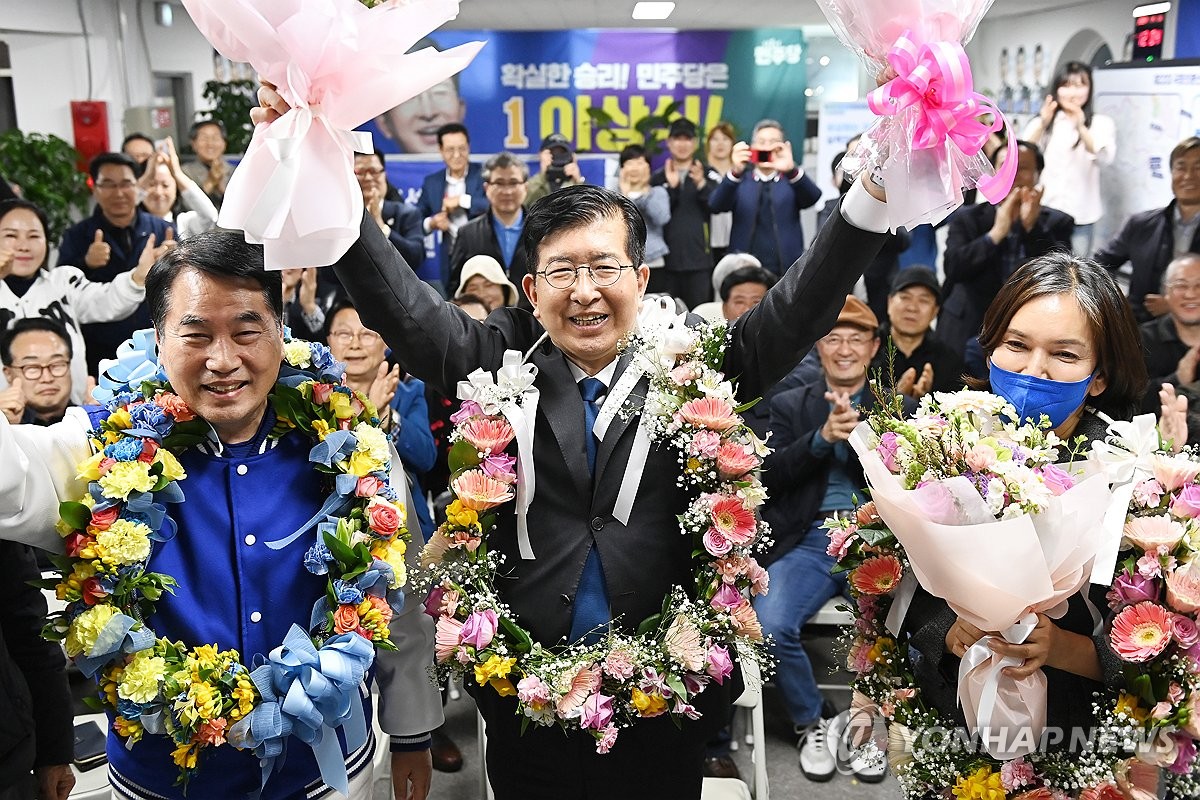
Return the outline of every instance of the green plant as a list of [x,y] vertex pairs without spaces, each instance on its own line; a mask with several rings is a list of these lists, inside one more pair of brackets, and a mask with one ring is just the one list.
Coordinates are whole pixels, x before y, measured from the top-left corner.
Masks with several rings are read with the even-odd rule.
[[[648,155],[652,159],[662,153],[662,142],[673,117],[680,115],[681,103],[673,100],[659,113],[644,116],[634,122],[631,128],[641,136]],[[600,107],[588,107],[586,111],[594,129],[614,131],[621,128],[611,114]]]
[[224,82],[214,80],[206,82],[202,96],[212,104],[211,111],[201,113],[204,119],[212,119],[220,122],[226,130],[227,153],[244,153],[249,143],[253,131],[250,121],[250,111],[257,103],[257,84],[251,80],[235,80]]
[[85,212],[90,196],[86,174],[79,169],[80,153],[70,144],[57,136],[37,133],[26,134],[16,128],[0,134],[0,171],[9,182],[19,185],[24,198],[38,205],[46,214],[49,220],[48,241],[57,241],[76,215]]

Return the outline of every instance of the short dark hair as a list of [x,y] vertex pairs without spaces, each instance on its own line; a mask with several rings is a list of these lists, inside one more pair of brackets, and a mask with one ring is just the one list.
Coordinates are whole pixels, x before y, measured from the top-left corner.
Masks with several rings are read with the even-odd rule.
[[43,268],[47,266],[49,255],[49,221],[45,212],[37,205],[27,200],[19,198],[0,201],[0,222],[11,212],[20,209],[28,210],[38,218],[43,230],[43,235],[47,240],[47,251],[43,261],[38,268]]
[[1168,165],[1173,166],[1176,160],[1183,157],[1187,153],[1192,150],[1200,147],[1200,137],[1196,136],[1190,136],[1178,143],[1171,151]]
[[260,286],[265,300],[278,323],[282,324],[283,311],[282,294],[282,272],[277,270],[268,271],[264,267],[263,249],[261,245],[247,243],[240,231],[214,229],[188,237],[156,262],[146,278],[146,300],[154,328],[161,333],[169,305],[169,295],[176,278],[186,269],[194,269],[219,278],[248,280]]
[[131,142],[140,140],[145,141],[153,146],[156,144],[154,142],[150,137],[143,133],[139,132],[133,132],[126,136],[122,141],[120,149],[123,152],[126,146]]
[[470,139],[468,130],[465,125],[455,122],[444,124],[437,129],[436,134],[437,142],[440,149],[445,136],[451,134],[459,133],[465,136],[469,145]]
[[768,291],[778,281],[778,277],[767,269],[760,267],[749,266],[736,269],[729,273],[721,283],[719,294],[722,302],[727,302],[731,293],[736,286],[747,283],[755,283],[763,285]]
[[43,317],[32,317],[16,320],[9,329],[0,334],[0,362],[5,366],[11,366],[13,361],[12,356],[12,346],[15,340],[20,334],[32,331],[46,331],[59,337],[66,344],[68,357],[73,357],[73,346],[67,329],[61,324],[51,319]]
[[608,218],[622,219],[626,228],[626,250],[634,266],[641,266],[644,257],[646,234],[646,223],[641,213],[632,201],[620,194],[588,183],[563,187],[537,200],[527,211],[521,242],[527,255],[532,261],[531,272],[536,271],[540,242],[548,236],[589,225]]
[[450,303],[460,308],[472,304],[481,306],[487,311],[487,303],[480,297],[472,293],[464,293],[450,300]]
[[110,165],[127,166],[137,177],[138,171],[138,165],[131,157],[124,153],[118,152],[109,152],[97,155],[90,161],[88,169],[90,176],[94,182],[99,179],[99,172],[102,167],[106,165]]
[[[1076,299],[1086,318],[1096,352],[1096,373],[1104,377],[1107,383],[1105,390],[1090,401],[1093,406],[1117,418],[1127,418],[1137,411],[1147,387],[1148,380],[1138,327],[1126,298],[1108,271],[1091,260],[1076,258],[1066,251],[1053,251],[1029,261],[1012,274],[1002,287],[986,312],[979,335],[979,346],[988,357],[1001,345],[1014,316],[1027,303],[1039,297],[1066,294]],[[972,388],[989,389],[987,380],[970,381]]]
[[206,118],[194,122],[190,127],[188,136],[190,140],[195,139],[200,131],[204,126],[211,125],[216,126],[220,132],[222,137],[227,139],[227,133],[224,124],[219,120],[212,118]]
[[[1044,156],[1039,146],[1032,142],[1017,139],[1015,142],[1018,152],[1022,149],[1028,150],[1034,154],[1037,171],[1040,173],[1044,170],[1045,161]],[[1006,152],[1012,142],[1006,142],[995,149],[989,158],[994,168],[999,169],[998,157],[1002,152]]]
[[629,161],[640,158],[649,162],[649,157],[645,147],[637,144],[630,144],[623,148],[619,155],[619,165],[623,165]]
[[513,153],[505,151],[497,154],[488,159],[483,166],[482,175],[484,182],[489,182],[493,171],[497,169],[518,168],[525,179],[529,178],[529,168],[527,163]]

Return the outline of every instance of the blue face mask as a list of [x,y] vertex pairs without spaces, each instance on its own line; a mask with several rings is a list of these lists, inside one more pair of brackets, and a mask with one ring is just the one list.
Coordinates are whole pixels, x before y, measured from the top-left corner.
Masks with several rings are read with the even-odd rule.
[[1076,382],[1062,382],[1025,374],[1011,372],[989,363],[989,378],[992,392],[1002,397],[1014,406],[1018,416],[1018,424],[1030,417],[1037,421],[1043,413],[1049,418],[1052,430],[1060,425],[1084,403],[1093,375]]

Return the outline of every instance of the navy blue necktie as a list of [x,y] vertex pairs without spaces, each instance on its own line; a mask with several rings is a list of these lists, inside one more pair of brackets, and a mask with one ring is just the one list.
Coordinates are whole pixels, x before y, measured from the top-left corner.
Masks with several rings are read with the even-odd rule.
[[[586,638],[589,643],[599,640],[600,634],[599,628],[610,621],[609,604],[600,556],[594,542],[590,548],[576,593],[573,619],[569,638],[571,642]],[[594,477],[597,445],[593,430],[599,411],[597,400],[607,392],[604,382],[588,376],[576,384],[584,401],[584,429],[589,471]]]

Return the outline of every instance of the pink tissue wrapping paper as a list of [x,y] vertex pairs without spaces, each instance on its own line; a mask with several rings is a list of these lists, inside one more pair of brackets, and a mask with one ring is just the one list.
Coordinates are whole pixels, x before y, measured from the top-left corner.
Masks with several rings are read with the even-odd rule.
[[353,170],[354,151],[371,152],[370,134],[353,132],[354,128],[464,69],[484,43],[476,42],[439,52],[430,47],[414,53],[407,52],[419,39],[457,15],[459,0],[395,0],[369,10],[357,0],[182,0],[197,27],[221,54],[233,61],[250,63],[262,80],[273,84],[293,109],[273,123],[259,125],[227,189],[219,219],[220,226],[244,231],[247,241],[262,243],[268,269],[304,266],[325,266],[336,262],[357,239],[364,204]]

